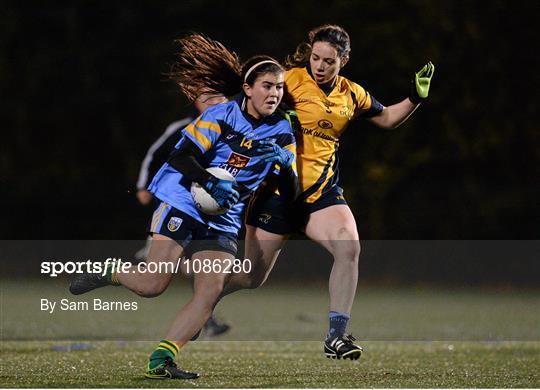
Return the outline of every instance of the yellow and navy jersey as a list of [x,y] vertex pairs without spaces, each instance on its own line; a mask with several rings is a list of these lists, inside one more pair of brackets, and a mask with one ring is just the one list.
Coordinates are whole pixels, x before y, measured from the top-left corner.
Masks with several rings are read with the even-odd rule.
[[292,68],[285,73],[285,82],[288,93],[291,97],[300,122],[300,129],[296,132],[297,144],[297,167],[302,195],[302,199],[308,203],[313,203],[336,184],[338,180],[338,161],[337,152],[339,144],[339,139],[352,119],[361,116],[372,116],[382,112],[383,106],[359,85],[343,77],[338,76],[333,90],[327,95],[321,89],[308,72],[307,68]]
[[160,200],[187,214],[210,227],[225,232],[237,233],[241,225],[241,218],[245,205],[244,201],[254,192],[269,172],[274,169],[273,164],[261,161],[262,152],[257,151],[260,140],[272,140],[280,146],[296,152],[295,141],[289,121],[281,115],[277,113],[256,121],[242,110],[244,100],[242,96],[238,99],[208,108],[205,112],[182,130],[182,138],[176,146],[177,150],[187,138],[194,143],[203,153],[200,162],[203,167],[219,167],[225,169],[234,176],[240,188],[240,202],[235,205],[225,214],[212,216],[199,212],[195,205],[190,192],[191,182],[169,164],[165,163],[154,177],[148,189]]

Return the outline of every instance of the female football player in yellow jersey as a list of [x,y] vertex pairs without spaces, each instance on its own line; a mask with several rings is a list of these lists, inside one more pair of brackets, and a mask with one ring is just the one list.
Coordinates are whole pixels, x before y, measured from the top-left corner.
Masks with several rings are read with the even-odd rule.
[[281,249],[291,233],[299,228],[311,239],[323,246],[333,255],[334,261],[329,280],[330,304],[330,327],[323,349],[328,357],[358,359],[363,349],[353,343],[354,338],[345,332],[356,291],[360,245],[355,219],[337,183],[337,153],[339,139],[349,122],[358,117],[362,117],[382,128],[395,128],[404,122],[427,97],[435,66],[429,61],[414,77],[410,96],[396,104],[385,107],[359,85],[339,75],[340,70],[349,62],[350,40],[346,31],[337,25],[324,25],[309,31],[308,42],[299,45],[294,55],[287,57],[285,83],[290,99],[297,113],[301,128],[297,133],[297,165],[301,194],[296,204],[292,207],[282,202],[278,196],[273,194],[253,203],[248,213],[246,232],[246,257],[252,259],[258,267],[248,278],[234,282],[249,288],[256,288],[265,281]]

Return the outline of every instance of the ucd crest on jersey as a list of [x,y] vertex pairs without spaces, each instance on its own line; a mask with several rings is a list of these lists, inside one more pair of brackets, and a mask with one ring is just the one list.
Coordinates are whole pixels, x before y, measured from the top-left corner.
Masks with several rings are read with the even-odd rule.
[[167,227],[169,231],[173,232],[177,231],[180,227],[183,221],[183,219],[179,217],[172,217],[169,221]]

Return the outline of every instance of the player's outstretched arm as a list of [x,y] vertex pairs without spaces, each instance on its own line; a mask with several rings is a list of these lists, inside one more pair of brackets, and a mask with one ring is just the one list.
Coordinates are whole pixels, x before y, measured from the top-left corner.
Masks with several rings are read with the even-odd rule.
[[367,119],[381,128],[395,128],[405,122],[416,109],[418,105],[428,97],[431,81],[436,67],[430,62],[419,71],[415,73],[411,83],[411,88],[409,97],[398,103],[384,108],[379,114]]

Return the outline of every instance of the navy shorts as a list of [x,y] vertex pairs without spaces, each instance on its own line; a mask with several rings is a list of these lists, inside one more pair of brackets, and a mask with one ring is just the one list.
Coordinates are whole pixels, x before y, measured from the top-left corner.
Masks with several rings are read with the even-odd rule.
[[184,249],[185,253],[193,254],[204,250],[221,251],[236,256],[238,243],[238,235],[234,233],[220,231],[212,228],[198,221],[189,215],[172,207],[166,203],[162,202],[154,212],[148,231],[151,234],[155,233],[163,235],[176,241]]
[[309,215],[314,212],[338,204],[347,204],[343,194],[342,188],[338,186],[334,186],[313,203],[308,203],[300,200],[293,203],[287,203],[274,193],[269,195],[261,194],[253,199],[250,203],[246,212],[246,224],[257,227],[269,232],[282,235],[291,234],[297,232],[303,232]]

